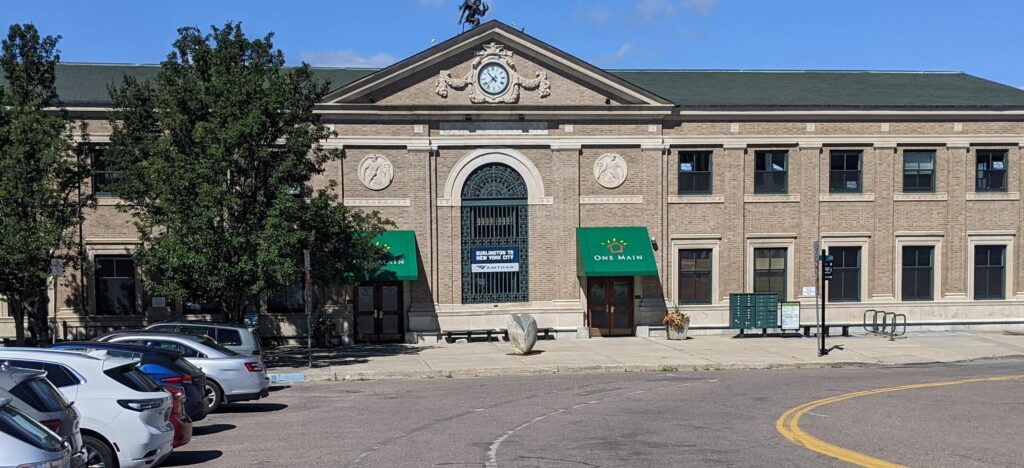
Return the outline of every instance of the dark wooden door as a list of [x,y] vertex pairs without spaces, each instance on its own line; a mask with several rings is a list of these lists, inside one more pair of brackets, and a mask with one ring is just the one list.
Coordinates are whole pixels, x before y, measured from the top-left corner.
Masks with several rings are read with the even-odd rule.
[[634,314],[633,289],[633,278],[627,277],[608,277],[606,278],[589,278],[587,282],[589,323],[592,336],[633,336]]
[[398,282],[366,282],[355,287],[354,307],[356,340],[360,342],[399,342],[404,341],[404,325],[402,293],[402,284]]

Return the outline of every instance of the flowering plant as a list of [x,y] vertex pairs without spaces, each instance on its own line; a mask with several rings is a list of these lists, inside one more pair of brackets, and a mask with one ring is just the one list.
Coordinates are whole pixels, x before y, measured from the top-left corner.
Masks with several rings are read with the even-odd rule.
[[663,319],[663,324],[667,326],[672,327],[680,328],[684,326],[688,317],[684,312],[680,312],[677,306],[673,311],[667,313]]

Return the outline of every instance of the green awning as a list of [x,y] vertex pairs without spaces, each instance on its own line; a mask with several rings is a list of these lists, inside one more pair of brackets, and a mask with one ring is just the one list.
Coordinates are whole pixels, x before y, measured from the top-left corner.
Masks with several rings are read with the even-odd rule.
[[579,227],[577,232],[578,269],[579,275],[597,277],[620,276],[657,276],[658,272],[647,228],[643,227]]
[[382,281],[415,280],[419,279],[419,273],[416,249],[415,232],[410,230],[397,230],[393,231],[387,231],[374,238],[373,243],[383,250],[382,265],[368,280]]

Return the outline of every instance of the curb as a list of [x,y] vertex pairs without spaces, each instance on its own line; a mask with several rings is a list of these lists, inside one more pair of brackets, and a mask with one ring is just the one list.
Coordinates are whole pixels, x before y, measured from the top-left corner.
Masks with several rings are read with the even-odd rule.
[[758,371],[790,369],[859,368],[905,366],[923,366],[941,364],[961,364],[976,360],[991,359],[1024,358],[1024,354],[1008,354],[956,360],[924,360],[911,363],[886,363],[882,361],[855,360],[833,361],[826,363],[812,363],[758,364],[715,364],[701,365],[685,364],[631,365],[541,366],[513,368],[439,369],[419,371],[384,371],[338,372],[331,368],[320,370],[313,370],[300,373],[269,374],[271,383],[292,384],[314,382],[333,382],[383,380],[450,379],[481,377],[521,376],[558,374],[587,374],[671,372]]

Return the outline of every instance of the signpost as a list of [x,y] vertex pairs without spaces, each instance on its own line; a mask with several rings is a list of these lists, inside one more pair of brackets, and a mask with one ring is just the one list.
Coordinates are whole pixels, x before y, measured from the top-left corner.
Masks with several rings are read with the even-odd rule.
[[310,258],[310,252],[307,248],[303,250],[305,280],[304,289],[304,303],[307,322],[307,343],[308,367],[312,368],[312,326],[311,322],[312,308],[312,282]]
[[824,331],[827,330],[826,321],[826,313],[827,293],[826,282],[832,280],[833,268],[833,256],[828,254],[826,250],[822,249],[820,257],[822,263],[821,286],[822,299],[821,304],[821,326],[819,334],[819,356],[827,355],[829,351],[825,346],[825,335]]
[[63,276],[65,268],[65,263],[63,259],[51,259],[50,272],[53,279],[53,304],[54,310],[51,331],[51,343],[55,345],[56,341],[59,305],[58,294],[58,288],[59,278]]

